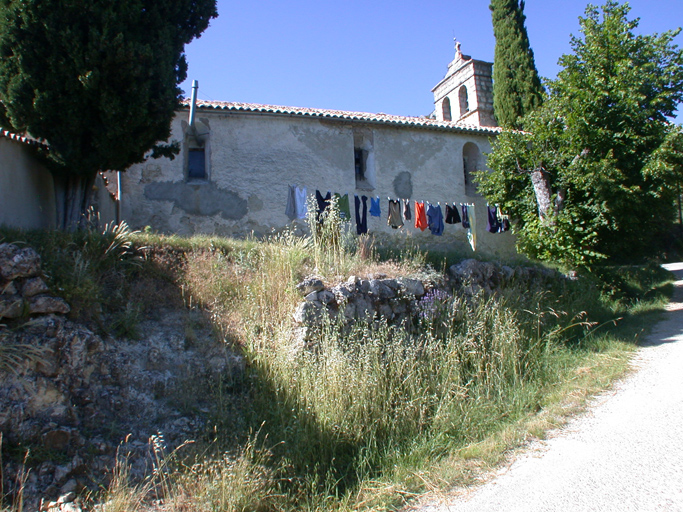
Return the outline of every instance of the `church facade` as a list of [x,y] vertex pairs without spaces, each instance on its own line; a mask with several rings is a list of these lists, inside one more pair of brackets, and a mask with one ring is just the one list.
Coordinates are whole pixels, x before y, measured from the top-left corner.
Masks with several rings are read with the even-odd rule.
[[[294,189],[312,196],[330,193],[348,197],[351,212],[350,229],[356,230],[355,199],[358,195],[359,215],[366,215],[368,232],[433,248],[471,250],[473,228],[477,250],[494,255],[510,255],[515,249],[511,234],[486,232],[487,206],[472,181],[473,172],[486,169],[485,159],[491,140],[500,132],[493,117],[491,64],[465,57],[456,45],[456,55],[443,80],[433,89],[435,110],[429,117],[409,117],[381,114],[224,102],[189,101],[175,116],[170,140],[180,141],[181,153],[174,159],[150,159],[121,174],[121,217],[137,230],[149,226],[156,231],[186,235],[201,233],[231,236],[264,235],[287,228],[304,229],[304,222],[287,207]],[[446,225],[440,236],[414,227],[415,201],[439,207],[444,213],[446,205],[469,204],[476,221],[469,233],[461,224]],[[388,225],[389,201],[402,200],[401,209],[408,202],[413,216],[399,227]],[[375,217],[363,209],[379,199],[380,215]]]

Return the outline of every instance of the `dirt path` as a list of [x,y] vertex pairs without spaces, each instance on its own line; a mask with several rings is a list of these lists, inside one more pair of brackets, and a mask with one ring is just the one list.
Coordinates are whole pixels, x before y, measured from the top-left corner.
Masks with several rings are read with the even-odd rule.
[[572,420],[548,440],[537,443],[510,465],[500,470],[494,478],[484,485],[459,492],[444,502],[421,507],[420,512],[493,511],[601,511],[683,511],[683,263],[664,266],[677,275],[676,290],[665,317],[653,330],[634,359],[637,370],[606,393],[596,398],[587,412]]

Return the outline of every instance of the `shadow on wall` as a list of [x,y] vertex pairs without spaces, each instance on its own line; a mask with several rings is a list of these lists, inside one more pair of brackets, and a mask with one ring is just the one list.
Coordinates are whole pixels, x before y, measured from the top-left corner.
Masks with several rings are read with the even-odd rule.
[[193,215],[210,216],[220,214],[223,218],[231,220],[239,220],[246,216],[248,210],[247,201],[234,192],[220,189],[212,185],[202,184],[190,184],[182,182],[159,182],[146,185],[143,193],[147,199],[168,201],[172,201],[174,205],[186,212]]

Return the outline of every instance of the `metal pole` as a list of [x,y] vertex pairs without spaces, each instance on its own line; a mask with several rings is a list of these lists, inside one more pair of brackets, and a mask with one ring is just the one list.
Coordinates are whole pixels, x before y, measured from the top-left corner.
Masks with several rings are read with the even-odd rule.
[[193,79],[192,86],[191,101],[190,108],[189,123],[190,129],[194,128],[195,115],[197,95],[198,85],[198,81]]
[[117,171],[117,187],[116,210],[116,223],[120,225],[121,219],[121,196],[122,198],[121,191],[121,171]]

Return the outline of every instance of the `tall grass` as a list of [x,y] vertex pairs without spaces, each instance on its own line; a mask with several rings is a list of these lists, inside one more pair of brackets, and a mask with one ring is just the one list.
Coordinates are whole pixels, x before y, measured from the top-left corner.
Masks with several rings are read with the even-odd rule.
[[[131,234],[134,248],[146,258],[139,270],[127,276],[170,283],[182,297],[186,306],[204,311],[215,327],[219,339],[240,347],[248,361],[247,374],[239,390],[222,390],[214,396],[217,414],[239,415],[240,419],[216,417],[210,443],[197,447],[196,455],[165,467],[162,497],[168,510],[306,510],[389,509],[432,486],[431,470],[450,458],[481,456],[483,444],[498,436],[517,439],[525,434],[506,435],[507,428],[539,432],[546,427],[516,427],[570,393],[593,373],[595,381],[617,374],[630,347],[609,334],[609,320],[661,304],[665,277],[655,271],[628,271],[613,290],[628,290],[628,300],[616,300],[617,295],[597,286],[596,272],[577,281],[563,280],[513,283],[493,296],[462,297],[439,291],[420,299],[418,316],[397,326],[378,318],[346,326],[330,317],[305,345],[297,336],[291,315],[301,298],[295,286],[306,275],[315,274],[331,285],[353,274],[415,274],[425,270],[428,255],[411,247],[395,253],[393,261],[380,260],[372,239],[351,237],[333,200],[322,225],[311,210],[309,237],[296,237],[287,231],[260,241],[196,237],[189,239],[146,234]],[[100,242],[60,242],[60,251],[82,254],[69,268],[75,282],[89,282],[100,291],[112,269],[95,272],[112,242],[110,236]],[[155,488],[131,483],[122,464],[106,497],[112,510],[142,510]],[[54,277],[54,261],[48,256],[46,266]],[[609,352],[607,371],[598,370]],[[113,267],[122,273],[119,257]]]
[[291,464],[296,474],[308,476],[293,483],[289,492],[300,493],[316,482],[316,496],[344,496],[348,500],[358,489],[396,469],[397,464],[418,467],[431,457],[479,440],[507,423],[539,407],[544,389],[558,382],[566,361],[563,334],[588,327],[584,322],[575,322],[570,315],[530,313],[525,308],[540,297],[528,299],[518,289],[517,296],[504,299],[480,297],[470,300],[447,296],[430,301],[422,316],[411,325],[391,326],[384,321],[355,324],[352,329],[328,320],[310,348],[293,357],[291,345],[282,339],[260,340],[259,350],[249,353],[258,376],[254,404],[259,420],[263,420],[271,438],[284,440],[276,453]]

